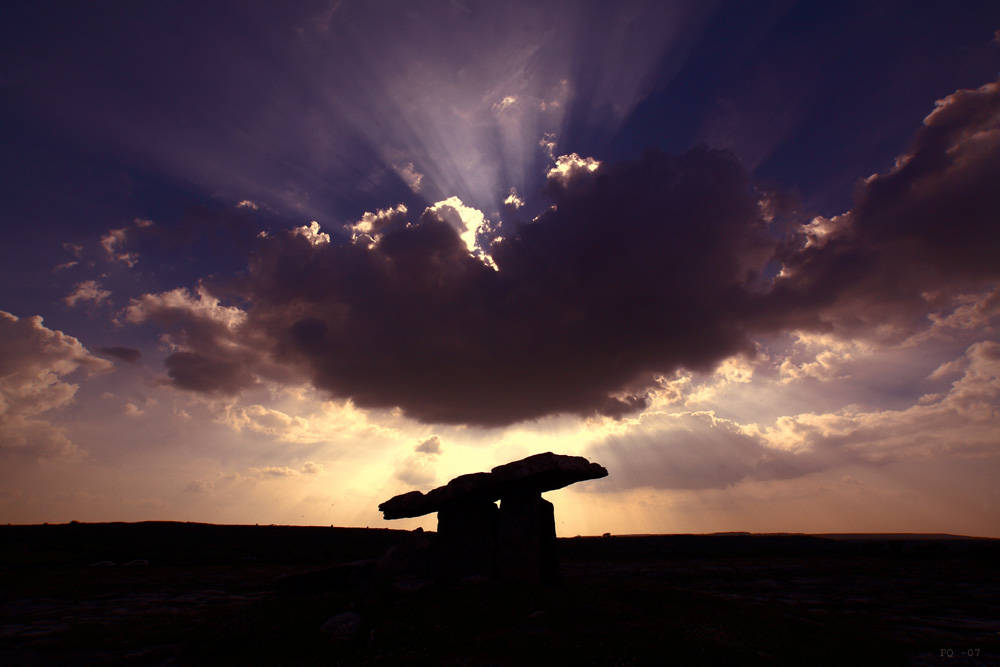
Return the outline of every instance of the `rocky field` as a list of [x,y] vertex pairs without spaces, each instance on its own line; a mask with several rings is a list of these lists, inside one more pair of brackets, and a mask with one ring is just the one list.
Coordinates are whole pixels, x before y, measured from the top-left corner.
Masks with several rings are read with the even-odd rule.
[[171,664],[350,665],[841,665],[845,664],[1000,665],[1000,541],[932,536],[679,535],[559,539],[560,586],[540,588],[501,584],[479,576],[442,582],[386,576],[376,561],[407,534],[400,531],[309,527],[239,526],[149,522],[137,524],[80,524],[0,527],[0,665],[146,665]]

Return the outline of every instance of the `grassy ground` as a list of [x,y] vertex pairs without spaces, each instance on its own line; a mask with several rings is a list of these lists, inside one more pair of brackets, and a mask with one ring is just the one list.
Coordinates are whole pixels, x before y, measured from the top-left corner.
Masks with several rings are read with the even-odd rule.
[[[0,572],[0,664],[506,665],[685,665],[1000,664],[1000,632],[996,612],[1000,589],[996,543],[974,543],[938,549],[916,540],[896,546],[879,539],[843,546],[790,540],[780,543],[747,536],[730,538],[729,544],[706,537],[560,541],[562,585],[540,590],[476,580],[437,584],[420,580],[374,585],[359,559],[377,558],[400,535],[387,531],[254,527],[188,527],[139,524],[143,529],[51,526],[27,536],[0,529],[0,557],[9,569]],[[109,552],[145,540],[148,565],[89,567]],[[323,623],[337,614],[354,614],[340,637],[322,632]],[[941,658],[940,650],[952,650],[954,658]]]

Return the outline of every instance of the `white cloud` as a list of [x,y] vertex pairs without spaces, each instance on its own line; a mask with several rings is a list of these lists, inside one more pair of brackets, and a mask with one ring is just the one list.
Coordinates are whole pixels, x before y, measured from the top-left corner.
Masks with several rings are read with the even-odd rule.
[[547,132],[543,134],[543,138],[539,140],[538,144],[549,159],[554,161],[555,157],[554,153],[556,149],[557,145],[554,133],[549,133]]
[[939,334],[942,330],[975,331],[994,331],[995,321],[1000,315],[1000,288],[988,292],[960,295],[955,298],[955,307],[949,312],[933,313],[928,316],[933,322],[931,334]]
[[849,352],[840,354],[832,350],[823,350],[816,355],[813,361],[796,364],[790,359],[786,358],[782,363],[779,369],[783,382],[791,382],[808,377],[824,380],[829,380],[844,376],[837,374],[844,363],[853,360]]
[[820,216],[814,218],[810,223],[803,226],[802,231],[806,237],[805,248],[816,247],[822,247],[826,245],[830,239],[849,227],[851,221],[849,214],[839,216],[835,216],[831,219]]
[[493,104],[492,109],[497,112],[502,112],[514,106],[518,103],[518,95],[507,95],[497,102]]
[[100,243],[109,259],[125,264],[131,269],[138,261],[138,253],[124,250],[129,238],[134,236],[137,230],[147,228],[154,225],[153,221],[141,218],[136,218],[131,225],[121,228],[109,230],[106,234],[101,237]]
[[367,244],[371,244],[377,241],[380,237],[382,230],[395,226],[405,224],[408,210],[404,204],[400,203],[395,208],[379,209],[374,212],[365,212],[361,219],[347,228],[352,232],[352,238],[356,243],[360,240]]
[[516,210],[522,208],[524,205],[524,201],[519,197],[515,188],[511,188],[508,195],[504,201],[504,205]]
[[582,158],[576,153],[559,156],[554,167],[547,172],[547,180],[551,183],[556,183],[565,188],[575,181],[596,171],[600,166],[600,162],[592,157]]
[[193,294],[185,288],[179,288],[158,294],[148,294],[132,299],[125,313],[126,320],[133,324],[139,324],[147,321],[154,320],[168,326],[175,324],[187,318],[218,324],[231,331],[246,321],[246,313],[235,307],[221,306],[219,300],[199,286]]
[[302,441],[303,437],[309,430],[309,421],[300,417],[294,417],[278,410],[270,409],[260,405],[238,406],[229,404],[225,409],[222,421],[237,431],[245,429],[255,432],[278,437],[283,440]]
[[790,383],[808,378],[826,381],[848,377],[846,367],[856,360],[856,355],[863,357],[871,352],[871,348],[856,341],[842,339],[827,335],[795,332],[796,341],[790,353],[780,361],[778,368],[782,383]]
[[133,403],[130,402],[125,405],[123,409],[123,413],[128,416],[142,416],[146,412]]
[[293,229],[293,234],[303,237],[313,245],[318,245],[330,243],[330,238],[329,234],[321,232],[318,222],[312,221],[309,226],[304,226]]
[[487,221],[483,213],[479,210],[465,205],[459,197],[453,196],[429,206],[427,210],[436,214],[443,220],[459,232],[460,236],[470,252],[475,253],[477,249],[476,241],[477,233],[483,228]]
[[371,422],[367,412],[359,409],[351,402],[317,401],[313,391],[304,391],[295,402],[287,401],[282,410],[258,404],[245,405],[215,402],[216,420],[239,432],[249,432],[267,436],[282,442],[296,444],[312,444],[326,442],[334,438],[376,436],[395,438],[394,430]]
[[325,467],[323,464],[310,461],[306,461],[303,465],[301,470],[301,474],[305,474],[309,475],[322,473]]
[[411,454],[397,461],[394,467],[394,474],[395,478],[408,484],[414,487],[426,488],[432,485],[436,479],[436,473],[427,457],[414,455]]
[[400,167],[396,166],[393,168],[396,173],[408,186],[412,192],[419,193],[421,189],[421,184],[425,175],[418,172],[411,161],[404,166]]
[[126,234],[127,228],[111,229],[101,238],[100,243],[106,254],[112,256],[118,247],[125,244],[126,240]]
[[1000,392],[1000,344],[985,340],[969,347],[964,358],[950,367],[966,366],[965,372],[944,395],[927,395],[915,405],[903,410],[868,411],[856,406],[849,406],[837,412],[821,414],[807,413],[779,418],[774,426],[762,430],[762,437],[769,446],[793,451],[824,450],[846,457],[850,455],[873,463],[904,458],[925,458],[932,455],[947,457],[962,456],[997,456],[1000,442],[998,399]]
[[[946,365],[948,373],[963,373],[946,392],[926,395],[900,410],[874,410],[853,404],[824,414],[810,412],[781,416],[770,422],[739,421],[720,417],[715,410],[665,412],[661,407],[683,400],[689,404],[700,390],[690,394],[687,375],[661,381],[663,396],[653,402],[662,409],[646,411],[637,419],[630,419],[602,429],[600,437],[587,451],[594,460],[605,463],[616,478],[602,488],[609,491],[625,488],[690,489],[725,488],[755,481],[796,479],[827,471],[858,470],[936,462],[943,466],[980,465],[973,461],[998,461],[1000,453],[1000,342],[982,341],[970,346],[963,357]],[[754,385],[763,379],[743,385],[751,392],[765,391]],[[942,480],[942,485],[955,484],[956,479]],[[718,387],[718,379],[705,386]]]

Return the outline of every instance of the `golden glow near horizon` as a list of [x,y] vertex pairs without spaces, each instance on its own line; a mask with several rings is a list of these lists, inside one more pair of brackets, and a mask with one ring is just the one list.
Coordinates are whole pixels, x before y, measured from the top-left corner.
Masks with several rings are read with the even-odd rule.
[[[825,414],[788,414],[758,422],[741,423],[714,415],[719,395],[737,391],[751,398],[790,386],[780,374],[758,387],[746,381],[745,361],[735,358],[711,376],[692,378],[682,397],[623,421],[553,417],[502,430],[422,426],[393,413],[361,411],[349,402],[324,401],[313,389],[272,390],[256,397],[262,402],[196,399],[165,388],[149,390],[142,405],[114,391],[111,376],[100,379],[110,386],[98,403],[121,406],[119,439],[140,446],[151,430],[185,431],[185,424],[210,418],[217,427],[190,433],[187,462],[165,457],[165,451],[153,450],[111,460],[101,430],[80,421],[64,423],[87,453],[89,461],[50,454],[42,467],[28,469],[17,490],[8,488],[6,502],[21,521],[178,519],[230,523],[271,523],[434,528],[434,517],[395,522],[383,522],[376,505],[392,496],[415,488],[426,491],[452,478],[545,451],[587,456],[610,468],[610,476],[546,495],[556,503],[558,535],[617,533],[709,532],[726,530],[812,532],[874,531],[987,533],[984,512],[991,515],[999,497],[986,471],[969,470],[958,458],[945,466],[926,457],[943,443],[960,443],[972,454],[996,436],[995,421],[973,399],[997,381],[984,373],[995,365],[994,346],[971,351],[963,375],[945,395],[905,409],[867,412],[850,407]],[[700,463],[697,447],[709,449],[732,439],[749,447],[746,433],[755,434],[760,449],[732,479],[718,476],[712,456]],[[800,473],[767,472],[768,447],[795,457],[819,457],[815,473],[808,461]],[[822,461],[822,441],[865,433],[839,467]],[[665,466],[691,474],[658,488],[643,470]],[[940,509],[943,498],[965,510],[962,519]],[[964,498],[953,493],[955,475],[965,475],[961,487],[973,493]],[[937,476],[940,484],[918,491],[914,481]],[[23,489],[61,488],[49,497]],[[636,437],[646,444],[607,448],[609,442],[633,443]],[[93,468],[86,481],[76,474],[80,465]],[[142,469],[157,470],[156,481],[141,474]],[[907,469],[910,475],[893,477],[893,469]]]

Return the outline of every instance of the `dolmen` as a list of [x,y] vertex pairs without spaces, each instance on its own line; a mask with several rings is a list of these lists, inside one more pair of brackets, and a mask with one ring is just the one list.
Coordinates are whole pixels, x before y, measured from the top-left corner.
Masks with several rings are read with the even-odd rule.
[[437,535],[420,560],[428,575],[436,579],[485,576],[495,579],[533,584],[554,584],[559,577],[555,551],[556,537],[553,505],[540,496],[544,492],[558,489],[580,481],[602,478],[609,474],[605,468],[582,457],[558,455],[548,452],[496,467],[489,472],[461,475],[445,485],[425,493],[414,491],[393,497],[378,506],[385,519],[416,517],[438,512]]

